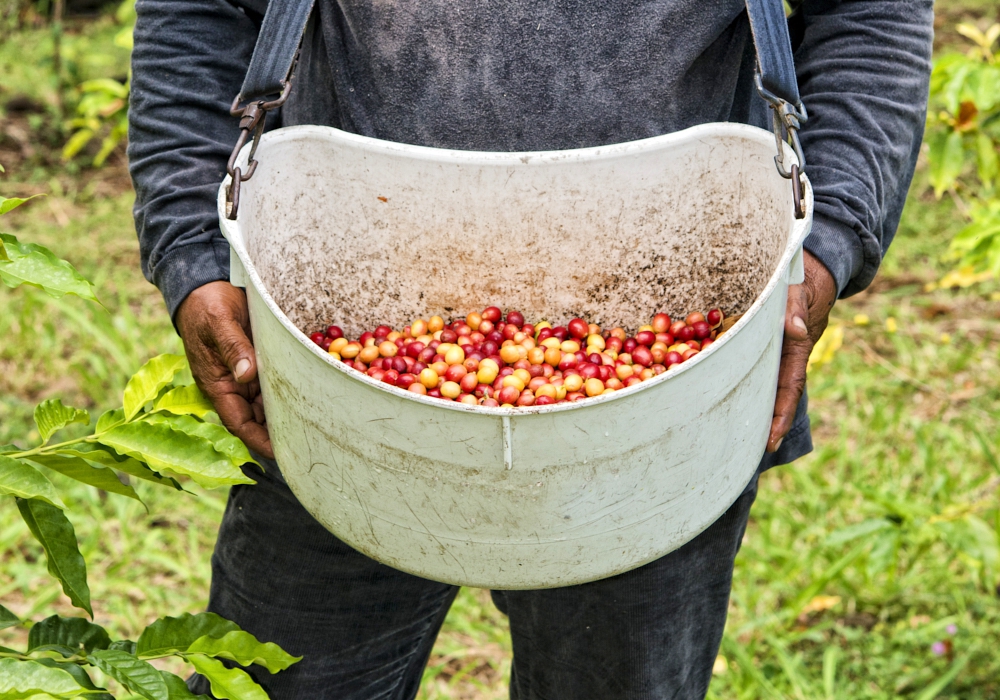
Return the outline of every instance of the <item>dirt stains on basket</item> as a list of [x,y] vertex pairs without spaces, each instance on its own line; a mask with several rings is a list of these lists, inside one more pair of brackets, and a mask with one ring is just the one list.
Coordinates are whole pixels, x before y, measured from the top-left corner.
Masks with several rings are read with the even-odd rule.
[[[563,323],[576,314],[606,325],[631,325],[662,310],[676,316],[698,308],[721,307],[729,314],[745,311],[764,288],[784,250],[787,212],[764,197],[743,197],[744,188],[754,186],[751,175],[692,167],[702,196],[689,196],[690,183],[656,180],[637,174],[628,192],[603,190],[599,176],[586,189],[567,171],[553,169],[552,186],[538,192],[525,167],[485,169],[456,186],[441,164],[415,161],[412,172],[391,190],[382,182],[350,182],[349,190],[380,193],[387,203],[370,196],[345,197],[336,180],[307,173],[304,179],[317,185],[300,190],[293,202],[279,201],[269,189],[255,191],[248,200],[248,251],[269,292],[295,325],[306,331],[335,321],[351,336],[382,322],[399,328],[418,316],[463,314],[490,304],[522,310],[527,318]],[[629,164],[596,161],[588,167],[607,170],[607,180],[626,178]],[[748,179],[735,189],[726,179]]]

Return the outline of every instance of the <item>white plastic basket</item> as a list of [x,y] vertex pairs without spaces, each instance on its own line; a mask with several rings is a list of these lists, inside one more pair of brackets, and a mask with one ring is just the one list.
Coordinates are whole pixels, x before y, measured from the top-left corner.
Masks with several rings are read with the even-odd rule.
[[[219,191],[220,221],[232,248],[232,282],[246,287],[268,425],[282,474],[305,507],[329,530],[359,551],[403,571],[449,583],[511,589],[563,586],[607,577],[649,562],[684,544],[715,521],[741,493],[763,454],[773,409],[787,286],[801,280],[801,246],[812,220],[812,192],[806,187],[806,218],[794,220],[790,187],[773,166],[775,138],[767,131],[736,124],[711,124],[637,142],[569,151],[510,153],[448,151],[386,142],[323,127],[291,126],[262,136],[255,176],[244,184],[238,221],[225,219],[224,187]],[[335,322],[352,335],[385,322],[399,328],[417,317],[463,315],[490,305],[520,309],[527,319],[563,323],[576,314],[605,325],[639,326],[661,309],[675,316],[719,306],[729,314],[746,312],[733,329],[695,358],[651,381],[579,403],[512,409],[471,407],[420,396],[370,379],[332,360],[303,333]]]

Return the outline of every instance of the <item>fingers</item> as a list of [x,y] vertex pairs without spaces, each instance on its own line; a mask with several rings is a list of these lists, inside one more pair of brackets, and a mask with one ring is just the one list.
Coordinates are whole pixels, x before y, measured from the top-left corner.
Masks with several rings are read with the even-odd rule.
[[234,317],[216,319],[210,330],[210,340],[206,338],[209,342],[213,344],[223,362],[238,383],[247,384],[257,378],[257,368],[253,347],[241,322]]
[[807,361],[813,344],[808,330],[809,310],[807,295],[803,285],[794,285],[789,287],[784,326],[784,335],[776,398],[770,431],[766,448],[768,452],[775,452],[790,429],[794,420],[797,407],[805,386]]
[[789,287],[784,326],[785,337],[803,341],[809,338],[808,320],[809,314],[808,301],[806,291],[802,285],[794,285]]
[[263,411],[259,407],[259,392],[251,402],[237,392],[221,394],[212,399],[217,412],[224,426],[246,444],[248,448],[269,458],[273,458],[273,452],[266,425],[263,420]]
[[225,282],[212,282],[197,289],[182,303],[177,315],[177,325],[185,346],[193,375],[198,385],[215,408],[223,425],[253,450],[267,457],[273,456],[261,399],[254,351],[249,335],[249,321],[245,293]]
[[804,390],[806,378],[806,368],[812,345],[811,340],[795,340],[786,336],[784,341],[778,379],[778,385],[772,422],[766,448],[768,452],[775,452],[792,426],[798,404]]

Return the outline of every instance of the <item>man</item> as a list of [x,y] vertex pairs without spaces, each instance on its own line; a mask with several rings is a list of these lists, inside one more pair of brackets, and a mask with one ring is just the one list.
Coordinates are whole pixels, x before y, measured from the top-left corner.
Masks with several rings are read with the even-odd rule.
[[[711,121],[737,121],[768,127],[766,108],[752,87],[755,56],[742,0],[613,0],[599,4],[568,0],[319,0],[305,37],[294,88],[281,116],[282,124],[324,124],[377,138],[435,147],[496,151],[565,149],[636,140]],[[144,273],[161,289],[189,356],[195,377],[228,427],[260,455],[272,456],[262,409],[244,293],[228,284],[228,249],[215,220],[215,196],[237,133],[227,108],[242,82],[267,0],[138,0],[129,153],[137,194],[136,215]],[[835,298],[860,291],[871,281],[898,223],[922,136],[932,34],[932,0],[804,0],[792,21],[800,91],[811,116],[801,133],[815,195],[815,220],[805,246],[806,282],[790,289],[778,392],[770,437],[759,470],[790,462],[811,450],[804,386],[808,352],[823,330]],[[274,698],[401,699],[415,697],[425,661],[457,589],[383,567],[339,542],[307,515],[283,482],[278,465],[266,459],[257,486],[233,488],[213,560],[210,609],[305,659],[282,674],[255,676]],[[757,489],[756,476],[726,514],[683,548],[634,571],[586,585],[542,591],[495,592],[494,601],[510,618],[514,652],[510,697],[524,700],[703,698],[725,624],[733,564]],[[194,679],[194,690],[208,693],[204,679]]]

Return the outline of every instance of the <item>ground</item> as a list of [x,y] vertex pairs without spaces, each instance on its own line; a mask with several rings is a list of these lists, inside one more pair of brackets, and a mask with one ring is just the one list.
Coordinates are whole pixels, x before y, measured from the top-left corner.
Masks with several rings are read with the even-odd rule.
[[[810,456],[765,474],[734,576],[730,618],[710,693],[712,698],[957,698],[975,700],[1000,697],[999,637],[1000,528],[997,400],[1000,396],[1000,285],[990,280],[962,289],[932,288],[952,264],[943,255],[962,218],[951,198],[933,199],[922,169],[917,174],[898,235],[872,288],[837,304],[831,318],[843,345],[809,373],[815,451]],[[101,169],[59,162],[60,133],[51,124],[49,79],[41,68],[49,34],[40,28],[0,44],[0,161],[9,171],[0,178],[0,195],[49,193],[3,220],[5,230],[55,249],[95,282],[108,311],[71,299],[55,300],[33,291],[0,289],[0,443],[20,441],[31,433],[34,402],[53,396],[97,412],[116,403],[128,375],[152,354],[181,350],[158,293],[142,278],[130,211],[132,200],[122,151]],[[71,486],[74,519],[90,569],[97,621],[129,637],[158,615],[203,609],[207,598],[210,556],[226,493],[198,491],[191,496],[145,490],[149,512],[133,502]],[[511,659],[507,625],[484,591],[464,589],[445,623],[424,679],[422,698],[503,698]],[[73,611],[44,571],[40,552],[10,505],[0,501],[0,601],[23,616]],[[78,46],[78,76],[112,75],[125,69],[121,51],[87,51],[85,46],[103,46],[116,29],[109,19],[72,25],[68,45]],[[962,18],[995,21],[996,5],[988,0],[939,2],[939,48],[955,41],[954,24]],[[0,645],[12,646],[19,632],[0,632]]]

